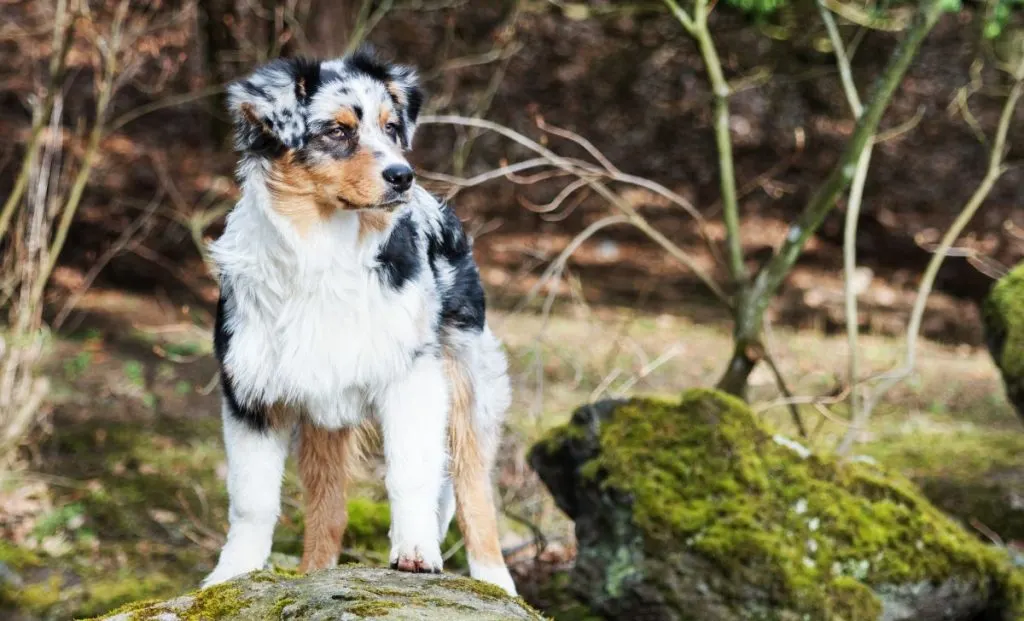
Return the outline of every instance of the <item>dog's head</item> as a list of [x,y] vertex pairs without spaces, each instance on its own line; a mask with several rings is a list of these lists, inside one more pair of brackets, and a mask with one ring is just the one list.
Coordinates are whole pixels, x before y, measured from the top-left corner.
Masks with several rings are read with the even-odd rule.
[[286,59],[274,61],[229,87],[229,107],[235,123],[237,149],[244,155],[269,160],[268,186],[277,201],[313,203],[320,210],[382,207],[399,204],[407,198],[415,176],[403,153],[410,148],[423,97],[413,68],[382,62],[366,47],[348,57],[329,61]]

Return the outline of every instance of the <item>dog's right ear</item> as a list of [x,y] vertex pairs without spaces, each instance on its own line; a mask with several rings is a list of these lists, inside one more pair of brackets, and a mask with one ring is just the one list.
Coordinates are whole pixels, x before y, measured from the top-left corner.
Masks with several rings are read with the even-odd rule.
[[234,122],[236,149],[241,152],[269,154],[284,150],[297,149],[305,145],[307,138],[307,132],[305,108],[320,82],[320,62],[301,59],[279,59],[257,70],[245,79],[235,82],[228,87],[228,107]]

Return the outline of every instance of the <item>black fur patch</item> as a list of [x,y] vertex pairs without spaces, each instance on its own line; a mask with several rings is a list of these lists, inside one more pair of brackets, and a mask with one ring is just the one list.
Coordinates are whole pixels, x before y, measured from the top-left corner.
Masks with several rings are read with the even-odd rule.
[[373,49],[369,46],[362,46],[349,57],[347,64],[353,69],[365,74],[378,81],[386,83],[391,79],[391,73],[387,64],[379,59],[376,55]]
[[386,282],[394,289],[401,289],[408,281],[413,279],[419,274],[420,262],[415,225],[410,214],[404,213],[393,227],[388,239],[378,251],[377,260],[379,264],[377,268]]
[[441,324],[445,327],[467,330],[482,331],[485,322],[486,302],[478,270],[473,259],[471,245],[460,220],[449,205],[442,205],[442,221],[439,233],[429,235],[428,256],[436,280],[440,283],[440,269],[446,265],[452,269],[452,281],[449,287],[442,292]]
[[261,128],[254,128],[248,135],[250,139],[247,151],[257,155],[273,159],[282,156],[287,150],[287,146],[282,143],[276,136],[268,133]]
[[422,106],[424,95],[422,91],[419,87],[415,87],[408,89],[407,94],[408,101],[407,108],[407,114],[410,121],[411,122],[415,123],[417,119]]
[[297,58],[292,60],[293,75],[296,85],[296,98],[304,105],[308,104],[311,99],[319,89],[322,83],[321,69],[321,65],[320,61],[303,58]]
[[237,419],[245,423],[251,428],[260,432],[265,432],[270,424],[264,407],[243,405],[238,402],[230,375],[224,363],[230,343],[231,335],[226,326],[226,307],[230,293],[229,289],[222,287],[217,306],[214,335],[214,352],[219,364],[220,372],[220,381],[222,392],[231,414]]
[[270,94],[264,89],[253,84],[252,82],[245,80],[240,83],[242,88],[249,94],[256,98],[260,98],[269,101],[271,98]]

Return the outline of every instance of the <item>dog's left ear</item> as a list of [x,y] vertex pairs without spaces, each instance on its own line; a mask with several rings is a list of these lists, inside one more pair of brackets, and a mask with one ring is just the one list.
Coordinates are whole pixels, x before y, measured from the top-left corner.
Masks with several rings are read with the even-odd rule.
[[401,65],[391,65],[390,70],[390,79],[387,85],[388,90],[394,100],[402,116],[402,124],[404,131],[404,138],[403,143],[406,148],[410,148],[424,97],[423,92],[419,84],[419,77],[417,71],[412,67]]

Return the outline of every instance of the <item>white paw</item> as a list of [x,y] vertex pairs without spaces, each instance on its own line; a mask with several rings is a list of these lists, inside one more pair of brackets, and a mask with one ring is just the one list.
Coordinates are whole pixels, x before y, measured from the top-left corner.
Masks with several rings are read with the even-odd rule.
[[502,565],[492,566],[482,566],[474,562],[470,558],[469,563],[471,578],[492,584],[501,588],[512,597],[517,596],[517,590],[509,572],[506,566]]
[[393,546],[390,556],[390,568],[405,572],[420,573],[438,573],[442,571],[443,563],[440,547],[436,541],[418,544],[399,543]]

